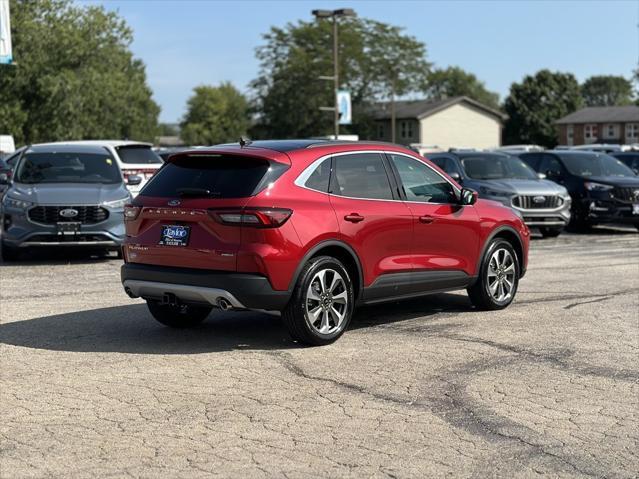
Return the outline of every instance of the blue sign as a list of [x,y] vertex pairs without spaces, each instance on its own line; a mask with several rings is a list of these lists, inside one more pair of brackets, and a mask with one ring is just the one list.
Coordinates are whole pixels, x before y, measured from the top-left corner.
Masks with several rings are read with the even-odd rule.
[[12,56],[11,31],[10,27],[9,0],[0,0],[0,64],[11,64],[13,59]]
[[339,116],[339,125],[350,125],[352,121],[351,96],[349,91],[341,90],[337,94],[337,101]]

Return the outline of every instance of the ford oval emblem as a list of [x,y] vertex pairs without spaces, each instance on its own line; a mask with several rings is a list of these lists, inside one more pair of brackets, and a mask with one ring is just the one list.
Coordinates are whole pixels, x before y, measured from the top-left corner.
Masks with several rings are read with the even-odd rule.
[[170,206],[176,206],[180,205],[181,201],[176,199],[172,200],[171,200],[166,203]]
[[545,196],[534,196],[533,198],[533,202],[539,204],[545,202]]
[[71,218],[75,217],[80,213],[76,210],[71,208],[68,208],[60,210],[59,215],[65,218]]

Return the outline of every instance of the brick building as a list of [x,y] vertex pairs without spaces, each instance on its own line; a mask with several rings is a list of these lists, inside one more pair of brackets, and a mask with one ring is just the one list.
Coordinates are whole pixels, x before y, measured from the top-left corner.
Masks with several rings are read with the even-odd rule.
[[558,141],[560,145],[572,146],[596,143],[621,144],[628,144],[639,143],[639,106],[631,105],[629,106],[599,107],[589,107],[579,110],[560,119],[556,122],[558,133]]

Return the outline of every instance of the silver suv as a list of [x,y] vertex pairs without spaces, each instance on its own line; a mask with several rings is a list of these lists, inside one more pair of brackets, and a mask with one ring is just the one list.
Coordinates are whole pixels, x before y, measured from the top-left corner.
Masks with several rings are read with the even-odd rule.
[[[6,184],[7,188],[0,205],[1,219],[1,247],[3,259],[9,261],[17,259],[20,252],[30,247],[77,247],[120,252],[120,246],[125,236],[123,216],[123,206],[131,201],[131,194],[125,186],[121,171],[111,153],[103,147],[56,144],[45,144],[25,148],[15,164],[12,176],[0,173],[0,183]],[[129,184],[139,182],[141,178],[129,178]]]
[[566,188],[539,175],[518,157],[504,154],[478,151],[465,151],[428,155],[428,158],[445,171],[454,179],[465,187],[478,191],[481,198],[497,201],[520,212],[526,224],[530,227],[537,227],[544,237],[557,237],[570,221],[571,198]]

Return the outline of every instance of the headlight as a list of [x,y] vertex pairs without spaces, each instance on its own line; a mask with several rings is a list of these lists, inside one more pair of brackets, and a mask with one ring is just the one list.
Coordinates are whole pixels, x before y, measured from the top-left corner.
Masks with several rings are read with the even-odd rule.
[[27,201],[13,198],[6,196],[4,197],[3,203],[5,207],[15,208],[20,209],[26,209],[32,206],[34,203]]
[[480,188],[480,192],[486,195],[490,196],[505,197],[509,197],[513,195],[513,193],[512,192],[504,191],[493,190],[485,187],[481,187],[483,188]]
[[126,197],[121,199],[112,201],[107,201],[103,202],[104,206],[116,209],[118,208],[122,208],[128,203],[131,201],[131,197]]
[[585,188],[589,191],[608,191],[613,189],[613,186],[603,184],[594,182],[585,182],[584,184]]

